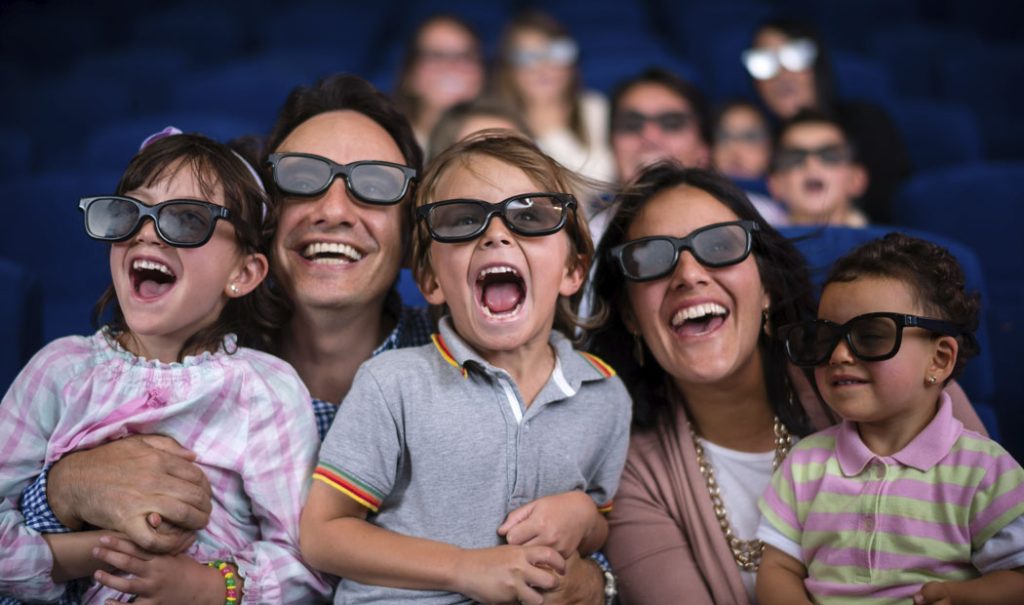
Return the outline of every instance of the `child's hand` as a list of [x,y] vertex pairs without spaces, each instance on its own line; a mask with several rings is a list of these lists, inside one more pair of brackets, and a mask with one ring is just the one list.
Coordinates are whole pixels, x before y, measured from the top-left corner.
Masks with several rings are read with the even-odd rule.
[[952,598],[947,589],[945,582],[927,582],[913,597],[913,601],[914,605],[953,605]]
[[563,558],[567,558],[575,552],[600,515],[592,498],[581,491],[573,491],[539,498],[511,512],[497,531],[499,535],[504,536],[510,545],[539,545],[548,546],[557,550]]
[[521,603],[533,605],[543,605],[543,592],[556,589],[565,570],[565,560],[553,549],[541,546],[515,546],[505,545],[486,549],[466,550],[459,565],[457,591],[474,600],[483,603]]
[[223,602],[225,591],[225,584],[220,572],[196,561],[185,555],[163,555],[147,552],[128,540],[114,537],[103,537],[99,539],[103,546],[93,549],[93,555],[115,569],[130,575],[116,575],[101,570],[95,572],[94,579],[102,585],[137,597],[132,601],[139,605],[171,605],[179,603],[197,603],[212,602],[211,597]]

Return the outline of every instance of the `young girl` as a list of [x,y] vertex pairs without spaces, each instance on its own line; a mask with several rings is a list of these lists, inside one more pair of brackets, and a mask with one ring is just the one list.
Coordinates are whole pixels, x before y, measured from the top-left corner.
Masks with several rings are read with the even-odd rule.
[[[0,558],[0,594],[28,600],[53,600],[61,594],[63,581],[92,575],[97,582],[86,591],[83,602],[100,603],[133,595],[136,603],[204,603],[245,602],[304,603],[327,597],[330,588],[298,559],[298,518],[317,441],[309,394],[290,365],[238,344],[253,333],[268,261],[262,252],[273,225],[261,186],[250,167],[227,147],[199,135],[167,134],[145,145],[129,164],[114,195],[85,198],[80,203],[89,237],[109,243],[112,283],[99,306],[112,305],[113,320],[91,337],[63,337],[42,349],[19,375],[0,405],[0,552],[9,553]],[[15,506],[22,489],[48,464],[69,453],[137,433],[167,435],[193,452],[213,491],[209,524],[183,554],[150,554],[110,530],[41,535],[29,529]],[[158,514],[146,521],[158,527]]]
[[624,463],[630,416],[629,396],[612,370],[597,358],[575,351],[564,334],[572,334],[576,325],[569,304],[583,282],[594,248],[573,196],[566,194],[571,175],[523,137],[490,133],[460,142],[436,159],[416,194],[418,224],[413,241],[414,273],[428,302],[448,309],[432,344],[383,354],[363,364],[323,445],[301,525],[302,552],[314,567],[343,577],[334,602],[543,602],[542,592],[556,587],[570,557],[595,551],[603,542],[608,528],[598,509],[609,507]]
[[949,251],[929,242],[894,233],[863,246],[836,262],[823,290],[817,320],[787,326],[780,330],[793,363],[812,368],[821,397],[844,419],[841,424],[801,440],[775,475],[760,504],[763,515],[758,535],[767,545],[756,582],[761,604],[888,602],[941,603],[1019,603],[1024,587],[1024,469],[996,443],[963,427],[952,415],[949,396],[941,390],[977,350],[971,333],[977,324],[978,299],[965,293],[963,272]]

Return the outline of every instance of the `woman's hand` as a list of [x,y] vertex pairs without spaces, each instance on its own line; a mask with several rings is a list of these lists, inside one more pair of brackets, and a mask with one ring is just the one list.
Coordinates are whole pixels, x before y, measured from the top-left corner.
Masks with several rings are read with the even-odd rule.
[[[510,512],[503,523],[497,530],[498,534],[504,536],[510,545],[544,545],[555,549],[566,559],[576,552],[584,542],[598,542],[590,550],[595,550],[604,542],[604,536],[592,536],[594,527],[599,528],[603,524],[606,536],[607,527],[593,500],[582,491],[572,491],[536,499]],[[600,540],[586,540],[595,537]]]
[[[138,605],[212,604],[217,605],[224,603],[226,591],[224,578],[219,571],[196,561],[186,555],[162,555],[145,551],[128,540],[108,536],[100,538],[101,545],[93,550],[93,556],[126,575],[117,575],[101,570],[94,572],[94,580],[107,587],[137,597],[132,601]],[[115,601],[108,601],[108,605],[117,605]],[[239,578],[239,587],[243,584]]]
[[47,499],[58,519],[71,529],[80,529],[85,524],[122,532],[147,551],[168,553],[181,552],[193,541],[192,531],[205,527],[211,508],[211,490],[205,474],[194,462],[195,454],[183,448],[172,439],[157,435],[143,435],[125,438],[91,449],[67,455],[51,468],[47,485]]

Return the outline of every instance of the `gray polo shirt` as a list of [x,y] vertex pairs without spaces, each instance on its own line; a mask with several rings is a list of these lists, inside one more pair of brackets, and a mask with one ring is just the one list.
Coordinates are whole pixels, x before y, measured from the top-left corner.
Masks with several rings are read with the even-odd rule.
[[[509,373],[487,363],[456,335],[449,318],[444,318],[432,345],[385,352],[362,365],[322,446],[315,477],[352,497],[371,510],[368,521],[392,531],[469,548],[493,547],[504,543],[496,530],[509,512],[539,497],[583,489],[602,508],[610,506],[626,457],[632,404],[624,386],[611,368],[595,357],[574,350],[569,340],[555,330],[549,339],[556,354],[556,369],[528,409]],[[468,603],[460,594],[385,588],[341,580],[334,603],[404,602],[431,603]]]

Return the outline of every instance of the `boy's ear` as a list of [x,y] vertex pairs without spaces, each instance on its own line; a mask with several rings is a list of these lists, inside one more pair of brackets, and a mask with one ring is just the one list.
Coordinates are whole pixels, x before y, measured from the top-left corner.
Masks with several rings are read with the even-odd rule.
[[766,180],[767,189],[772,199],[783,202],[785,197],[785,192],[783,183],[780,174],[774,171],[769,171]]
[[268,260],[263,253],[250,253],[243,258],[234,272],[230,276],[223,292],[230,298],[238,298],[246,295],[256,288],[267,276],[269,268]]
[[587,274],[589,265],[583,255],[577,255],[575,261],[567,265],[559,290],[559,294],[566,297],[574,295],[582,286]]
[[869,184],[869,177],[866,169],[860,163],[853,163],[849,165],[850,175],[848,180],[847,189],[848,197],[852,199],[857,199],[863,196]]
[[939,385],[943,383],[951,376],[956,365],[956,361],[958,356],[959,344],[957,340],[951,336],[940,336],[935,343],[935,347],[930,364],[929,364],[927,377],[934,376]]
[[432,305],[438,306],[442,305],[446,302],[443,291],[441,289],[428,259],[427,264],[419,273],[417,284],[426,301]]

